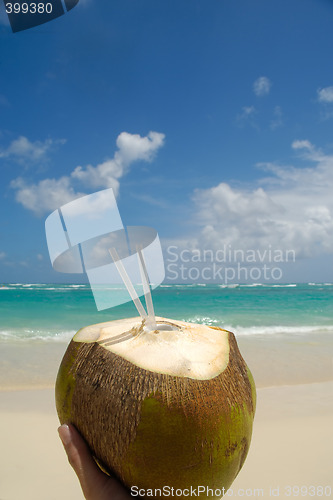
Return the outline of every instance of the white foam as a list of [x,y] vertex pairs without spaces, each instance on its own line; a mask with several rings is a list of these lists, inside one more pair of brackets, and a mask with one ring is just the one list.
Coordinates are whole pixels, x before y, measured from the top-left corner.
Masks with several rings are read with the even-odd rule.
[[0,341],[15,342],[20,342],[50,342],[52,343],[57,342],[68,343],[72,338],[76,332],[75,330],[70,331],[56,332],[52,332],[35,330],[14,331],[2,330],[0,333]]
[[296,284],[274,284],[269,286],[276,287],[283,287],[281,288],[288,287],[295,287],[298,285]]
[[[328,325],[298,326],[276,325],[270,326],[254,326],[246,327],[238,326],[230,327],[230,330],[234,333],[238,335],[276,335],[281,334],[298,335],[315,333],[333,333],[333,325]],[[223,328],[229,330],[229,327],[223,325]]]
[[217,285],[221,288],[228,288],[232,289],[237,288],[241,285],[238,284],[220,284],[222,285]]
[[314,283],[311,282],[307,283],[307,285],[312,286],[332,286],[333,284],[333,283]]
[[182,318],[182,321],[191,323],[207,325],[208,326],[219,326],[222,328],[226,328],[223,326],[221,326],[221,322],[218,320],[207,317],[196,316],[194,317],[186,318]]
[[251,284],[240,284],[240,287],[259,287],[264,285],[261,283],[253,283]]
[[38,288],[35,290],[54,290],[67,291],[70,289],[66,287],[46,287],[44,288]]
[[263,335],[267,336],[272,335],[298,335],[322,333],[333,334],[333,325],[315,325],[305,326],[283,325],[262,325],[258,326],[254,325],[244,326],[228,324],[224,323],[220,320],[214,319],[209,317],[195,316],[191,317],[182,318],[182,321],[194,323],[203,324],[210,326],[215,326],[232,332],[236,335],[243,336]]

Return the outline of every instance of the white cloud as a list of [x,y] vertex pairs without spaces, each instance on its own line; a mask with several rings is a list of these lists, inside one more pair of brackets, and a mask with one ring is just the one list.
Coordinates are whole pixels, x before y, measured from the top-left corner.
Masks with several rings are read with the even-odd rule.
[[23,205],[27,209],[32,211],[37,215],[41,215],[46,212],[51,211],[76,198],[83,195],[83,193],[77,193],[71,186],[69,177],[64,176],[59,179],[45,179],[36,184],[28,184],[23,178],[17,178],[11,182],[11,187],[17,190],[15,197],[17,202]]
[[333,103],[333,86],[330,86],[320,89],[317,90],[318,100],[319,102],[328,103]]
[[307,140],[294,140],[291,145],[293,149],[305,149],[311,152],[315,152],[315,149],[311,142]]
[[311,161],[311,165],[304,168],[286,167],[269,164],[264,165],[271,175],[260,181],[254,189],[235,188],[224,182],[209,189],[196,191],[194,199],[196,204],[198,219],[202,228],[200,246],[216,249],[228,243],[234,248],[249,249],[266,248],[270,245],[274,248],[285,250],[294,250],[297,256],[312,256],[327,252],[333,253],[333,156],[325,155],[314,147],[309,141],[294,141],[293,148],[299,150],[305,150],[307,159]]
[[34,162],[39,161],[45,158],[47,153],[53,145],[61,143],[62,144],[66,141],[63,139],[59,140],[47,139],[44,141],[39,141],[31,142],[28,138],[24,136],[20,136],[20,137],[12,141],[6,149],[0,150],[0,158],[12,158],[18,161],[30,161]]
[[270,123],[270,126],[271,130],[274,130],[282,126],[283,124],[283,114],[280,106],[275,106],[274,110],[273,111],[273,118]]
[[253,90],[256,96],[261,97],[269,94],[271,87],[271,82],[268,77],[263,76],[261,77],[260,77],[256,80],[255,81],[253,85]]
[[105,161],[95,167],[89,165],[85,168],[79,166],[72,172],[71,176],[84,184],[95,188],[102,187],[112,187],[117,195],[119,185],[118,179],[124,175],[132,162],[139,160],[151,161],[157,151],[164,144],[164,134],[154,132],[150,132],[145,138],[137,134],[131,134],[124,132],[118,136],[116,144],[118,148],[113,158]]
[[244,125],[248,124],[255,128],[259,128],[258,127],[254,120],[254,116],[258,113],[257,112],[256,108],[252,105],[253,106],[244,106],[242,109],[242,113],[238,114],[236,118],[239,125],[239,126],[243,127]]
[[100,164],[95,167],[91,165],[84,168],[80,166],[76,167],[71,174],[72,179],[75,179],[85,185],[93,188],[97,188],[104,187],[113,188],[116,194],[118,193],[119,185],[118,179],[123,175],[123,169],[116,164],[114,160],[108,160]]
[[112,188],[117,196],[119,187],[119,179],[126,173],[133,162],[140,160],[151,161],[158,150],[164,143],[164,134],[153,132],[149,132],[148,136],[142,137],[137,134],[131,134],[124,132],[117,137],[117,146],[118,148],[113,157],[96,166],[89,165],[84,168],[80,166],[76,167],[69,176],[64,176],[58,179],[45,179],[36,184],[30,184],[21,178],[16,179],[11,182],[11,187],[16,189],[16,200],[20,203],[27,209],[32,211],[37,215],[49,212],[74,199],[84,195],[84,193],[76,191],[75,184],[78,183],[87,186],[91,189],[102,188]]
[[241,117],[247,118],[248,117],[256,113],[256,110],[254,106],[246,106],[242,108],[242,112]]
[[294,140],[291,147],[295,150],[301,150],[301,156],[305,159],[322,164],[326,162],[328,158],[332,157],[325,155],[321,149],[317,148],[308,140]]
[[4,260],[2,259],[6,258],[6,253],[4,252],[0,252],[0,260]]

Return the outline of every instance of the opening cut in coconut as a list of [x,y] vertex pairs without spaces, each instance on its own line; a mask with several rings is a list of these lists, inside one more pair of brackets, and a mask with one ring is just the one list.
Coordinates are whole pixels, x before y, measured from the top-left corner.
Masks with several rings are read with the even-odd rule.
[[226,367],[229,361],[229,349],[228,332],[224,330],[210,327],[206,325],[195,324],[158,317],[156,319],[156,329],[152,328],[138,317],[113,321],[85,327],[76,334],[73,340],[77,342],[91,343],[96,342],[105,349],[123,358],[141,368],[159,373],[204,380],[213,378],[221,373]]
[[175,331],[179,330],[179,326],[178,328],[177,325],[165,323],[160,323],[156,322],[156,325],[147,324],[144,328],[144,331],[156,331],[157,334],[160,331]]

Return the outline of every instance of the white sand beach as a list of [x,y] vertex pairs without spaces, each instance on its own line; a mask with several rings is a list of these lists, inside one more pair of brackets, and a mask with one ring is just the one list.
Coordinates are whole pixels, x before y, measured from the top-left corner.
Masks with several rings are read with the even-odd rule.
[[[289,495],[291,486],[296,493],[297,489],[303,487],[301,498],[318,498],[320,494],[313,496],[311,487],[326,487],[326,492],[331,491],[330,496],[321,495],[324,499],[332,497],[333,483],[332,465],[333,453],[333,434],[332,430],[333,412],[333,382],[270,387],[258,389],[258,403],[252,442],[249,454],[244,466],[231,488],[233,496],[269,499],[276,495],[280,498],[296,498],[297,494]],[[83,497],[77,480],[68,462],[57,433],[58,421],[54,404],[54,390],[50,388],[19,391],[4,391],[0,393],[0,441],[1,445],[0,464],[0,500],[82,500]],[[307,495],[304,488],[308,488]]]

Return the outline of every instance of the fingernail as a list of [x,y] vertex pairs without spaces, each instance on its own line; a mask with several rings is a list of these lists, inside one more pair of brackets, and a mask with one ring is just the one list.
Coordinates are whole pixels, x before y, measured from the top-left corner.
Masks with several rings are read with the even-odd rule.
[[69,426],[67,424],[63,424],[58,428],[58,432],[61,440],[64,446],[66,446],[70,443],[71,439],[71,434]]

